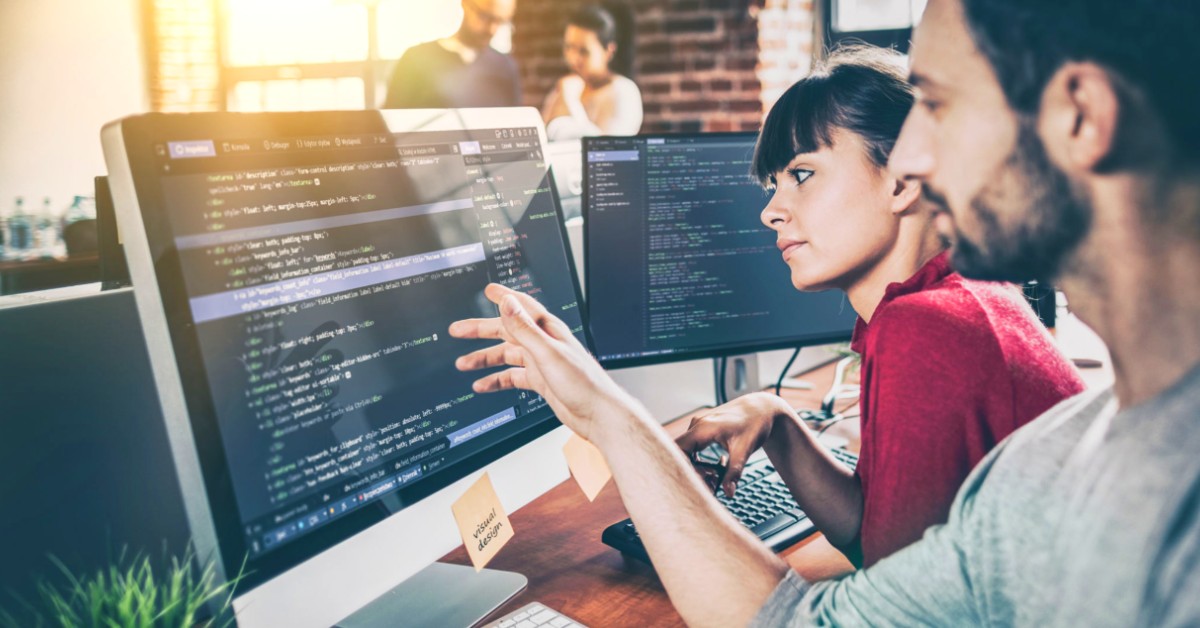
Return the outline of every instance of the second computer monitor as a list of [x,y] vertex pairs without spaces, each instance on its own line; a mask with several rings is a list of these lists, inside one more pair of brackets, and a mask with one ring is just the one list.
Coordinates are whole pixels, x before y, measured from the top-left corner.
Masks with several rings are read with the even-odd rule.
[[596,355],[607,367],[622,367],[848,340],[857,317],[841,291],[801,293],[792,286],[789,271],[775,244],[775,233],[760,223],[759,215],[770,196],[748,173],[757,133],[700,134],[587,138],[584,144],[584,186],[586,299]]

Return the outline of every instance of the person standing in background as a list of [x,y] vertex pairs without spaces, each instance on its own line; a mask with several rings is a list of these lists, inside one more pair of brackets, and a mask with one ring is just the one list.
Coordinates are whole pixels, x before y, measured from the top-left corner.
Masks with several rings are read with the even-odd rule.
[[500,28],[510,24],[516,9],[516,0],[462,0],[463,20],[457,32],[451,37],[419,44],[407,50],[394,67],[388,83],[387,93],[383,109],[492,107],[521,105],[520,79],[516,65],[511,57],[492,48],[490,43]]
[[543,105],[542,113],[550,139],[567,139],[590,135],[634,135],[640,130],[643,114],[641,92],[632,79],[633,22],[627,7],[588,5],[571,15],[566,26],[563,45],[564,57],[570,72],[559,80]]

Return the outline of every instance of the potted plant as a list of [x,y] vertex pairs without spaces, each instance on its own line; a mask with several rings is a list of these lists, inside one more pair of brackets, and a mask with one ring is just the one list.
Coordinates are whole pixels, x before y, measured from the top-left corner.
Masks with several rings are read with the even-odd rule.
[[183,557],[171,557],[164,571],[156,574],[151,558],[140,553],[129,556],[126,550],[122,550],[113,564],[92,574],[80,576],[74,573],[57,557],[49,557],[60,573],[56,580],[42,580],[38,585],[36,601],[17,600],[19,608],[12,612],[0,608],[0,626],[40,626],[124,628],[226,626],[233,625],[232,599],[236,584],[244,576],[244,572],[218,585],[214,565],[211,561],[201,563],[190,545]]

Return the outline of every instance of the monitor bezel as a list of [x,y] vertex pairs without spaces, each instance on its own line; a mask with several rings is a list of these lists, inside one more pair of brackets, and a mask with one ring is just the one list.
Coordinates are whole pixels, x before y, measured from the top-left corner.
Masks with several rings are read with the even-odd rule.
[[[182,270],[162,206],[160,175],[153,150],[155,140],[209,139],[244,130],[260,134],[317,127],[316,133],[351,131],[342,124],[367,126],[381,116],[389,134],[406,124],[453,118],[464,128],[505,127],[537,127],[545,167],[572,290],[578,303],[584,303],[558,196],[544,151],[546,136],[539,114],[533,108],[498,108],[483,110],[432,110],[331,112],[147,114],[113,122],[102,132],[119,222],[126,245],[135,292],[176,461],[195,545],[200,556],[218,556],[223,580],[242,574],[237,589],[240,596],[396,515],[402,515],[408,508],[562,425],[547,405],[535,422],[516,427],[500,442],[449,466],[443,472],[392,493],[405,506],[392,512],[376,501],[272,551],[244,561],[248,549],[219,432],[197,338],[183,289]],[[585,345],[592,347],[586,307],[579,307]],[[450,122],[414,130],[443,130],[461,128]]]
[[[627,358],[606,358],[600,355],[592,337],[593,354],[605,369],[618,369],[703,359],[718,358],[764,351],[820,345],[850,341],[854,329],[852,324],[846,333],[807,334],[767,339],[757,342],[705,347],[683,351]],[[591,287],[594,275],[593,269],[590,224],[591,202],[587,156],[593,144],[605,141],[644,140],[653,138],[676,139],[684,138],[731,137],[757,138],[759,133],[755,131],[734,131],[729,132],[647,133],[631,136],[599,136],[583,138],[583,189],[582,198],[584,266],[584,292],[590,333],[591,309]]]

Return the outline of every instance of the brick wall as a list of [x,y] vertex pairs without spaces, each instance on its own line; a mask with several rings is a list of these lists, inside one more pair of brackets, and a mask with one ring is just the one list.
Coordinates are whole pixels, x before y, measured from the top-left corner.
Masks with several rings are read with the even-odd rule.
[[766,111],[782,93],[797,80],[807,75],[812,69],[814,33],[814,13],[812,0],[765,0],[765,5],[759,12],[759,58],[758,77],[762,85],[761,100]]
[[[630,0],[637,24],[634,78],[642,90],[645,113],[643,132],[755,130],[761,123],[765,98],[768,106],[786,86],[809,70],[812,38],[811,0]],[[519,0],[512,51],[521,69],[527,105],[538,106],[566,68],[562,60],[561,39],[567,15],[587,0]]]

